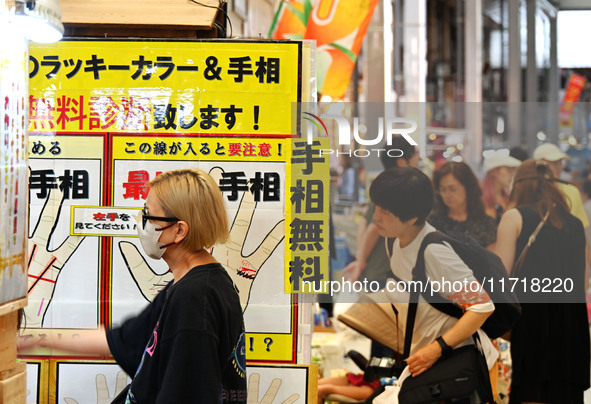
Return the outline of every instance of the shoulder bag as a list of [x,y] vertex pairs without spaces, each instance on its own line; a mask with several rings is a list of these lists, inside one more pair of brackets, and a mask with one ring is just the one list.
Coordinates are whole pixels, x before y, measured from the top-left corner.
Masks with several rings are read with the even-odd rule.
[[[478,334],[474,333],[473,338],[474,344],[455,349],[444,355],[425,372],[415,377],[408,377],[403,381],[398,398],[400,404],[429,404],[451,399],[468,398],[477,391],[482,403],[494,402],[487,366]],[[418,291],[411,292],[406,326],[404,350],[403,358],[408,358],[410,350],[419,296]]]

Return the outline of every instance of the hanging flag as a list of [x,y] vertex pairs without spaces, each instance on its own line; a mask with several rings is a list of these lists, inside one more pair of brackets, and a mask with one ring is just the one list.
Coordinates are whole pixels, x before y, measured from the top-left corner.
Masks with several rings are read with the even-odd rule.
[[289,0],[287,1],[281,1],[272,23],[269,33],[269,38],[278,39],[303,39],[305,34],[309,17],[313,7],[313,0]]
[[317,43],[317,80],[319,93],[339,99],[344,97],[349,82],[367,30],[378,0],[319,0],[312,12],[308,21],[305,39],[315,39]]
[[309,39],[316,40],[317,47],[316,58],[317,88],[319,93],[338,99],[343,99],[367,30],[378,0],[293,0],[286,2],[282,2],[276,14],[269,36],[275,39]]
[[572,126],[572,115],[576,104],[580,96],[586,80],[583,76],[573,73],[570,77],[567,85],[560,110],[560,123],[564,126]]

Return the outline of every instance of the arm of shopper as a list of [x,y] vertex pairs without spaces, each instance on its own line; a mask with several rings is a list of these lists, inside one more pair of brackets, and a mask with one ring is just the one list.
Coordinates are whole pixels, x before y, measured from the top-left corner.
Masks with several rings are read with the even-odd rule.
[[370,223],[367,227],[363,238],[357,258],[363,262],[366,263],[371,253],[375,247],[380,237],[378,228],[375,223]]
[[69,337],[59,336],[50,334],[41,338],[35,339],[31,338],[19,337],[17,343],[17,347],[20,352],[40,346],[72,353],[89,354],[94,354],[103,356],[107,356],[111,354],[107,341],[105,329],[102,327],[97,330],[86,332],[81,336],[77,335]]
[[[474,334],[480,328],[487,318],[491,315],[493,311],[487,312],[478,312],[467,310],[454,326],[442,336],[447,345],[453,348],[454,347]],[[434,341],[420,349],[406,360],[409,370],[413,377],[419,375],[429,369],[441,356],[441,348],[438,342]]]
[[495,249],[495,253],[500,257],[508,273],[510,274],[512,270],[516,251],[516,244],[522,225],[522,217],[518,210],[514,209],[509,209],[502,217],[497,230],[497,240]]
[[358,238],[358,246],[355,260],[347,265],[343,270],[343,274],[347,280],[356,281],[360,278],[367,264],[367,261],[370,255],[377,243],[380,237],[377,226],[373,223],[371,223],[366,227],[362,236]]
[[356,239],[356,245],[358,249],[361,248],[362,243],[364,238],[368,223],[367,219],[365,217],[361,217],[357,228]]
[[367,222],[366,218],[362,217],[359,223],[357,228],[356,239],[356,258],[345,266],[342,273],[345,279],[353,282],[357,280],[364,269],[364,267],[360,262],[358,258],[361,252],[363,240],[367,226]]

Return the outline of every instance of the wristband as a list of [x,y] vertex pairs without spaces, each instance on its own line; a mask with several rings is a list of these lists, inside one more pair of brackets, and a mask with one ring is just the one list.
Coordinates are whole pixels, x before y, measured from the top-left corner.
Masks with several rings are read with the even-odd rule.
[[436,339],[436,342],[440,345],[441,349],[441,355],[444,356],[445,356],[450,353],[453,349],[443,340],[442,336],[441,336]]

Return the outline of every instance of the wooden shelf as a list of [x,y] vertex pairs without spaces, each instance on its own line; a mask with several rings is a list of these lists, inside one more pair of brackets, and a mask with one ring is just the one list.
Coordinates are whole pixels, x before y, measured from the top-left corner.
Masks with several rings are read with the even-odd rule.
[[209,38],[218,36],[218,30],[214,24],[217,18],[223,25],[223,15],[216,7],[220,4],[218,0],[199,0],[199,2],[212,7],[208,7],[194,3],[190,0],[169,0],[165,2],[158,0],[128,0],[124,1],[116,0],[61,0],[62,21],[65,28],[65,36],[124,37],[175,38]]
[[25,297],[23,298],[0,304],[0,316],[2,316],[18,310],[21,308],[24,308],[27,304],[27,298]]

